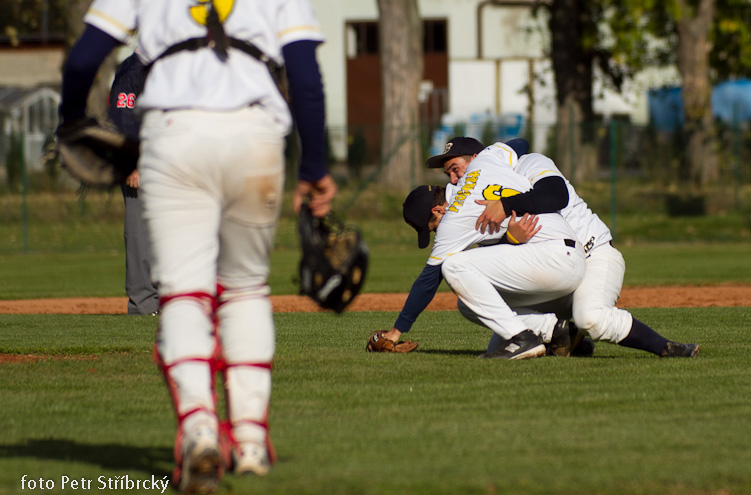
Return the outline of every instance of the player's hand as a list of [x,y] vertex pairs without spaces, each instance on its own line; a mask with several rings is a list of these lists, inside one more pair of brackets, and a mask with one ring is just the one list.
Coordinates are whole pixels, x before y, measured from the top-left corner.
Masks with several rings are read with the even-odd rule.
[[136,169],[126,178],[125,183],[127,186],[132,188],[137,189],[140,187],[140,176],[138,170]]
[[506,213],[500,200],[475,200],[476,204],[485,205],[486,207],[482,214],[478,218],[476,222],[476,229],[484,234],[487,228],[489,234],[493,234],[500,231],[501,223],[506,219]]
[[538,225],[538,220],[537,216],[526,213],[521,218],[517,218],[514,210],[512,213],[507,230],[507,235],[512,242],[516,244],[522,244],[528,241],[541,229],[541,225]]
[[313,182],[299,180],[293,194],[293,210],[298,213],[304,200],[309,199],[309,206],[314,217],[319,218],[325,217],[331,210],[331,203],[337,191],[337,187],[332,177],[328,174],[317,181]]

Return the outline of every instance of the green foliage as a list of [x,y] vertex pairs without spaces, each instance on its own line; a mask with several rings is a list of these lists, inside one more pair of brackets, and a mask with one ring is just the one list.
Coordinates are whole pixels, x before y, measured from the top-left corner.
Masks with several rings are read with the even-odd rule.
[[718,81],[741,77],[751,77],[751,6],[747,0],[723,0],[716,2],[717,14],[712,33],[713,48],[710,54],[710,62]]
[[[69,6],[67,0],[50,0],[43,2],[36,0],[5,0],[0,3],[0,14],[2,34],[10,37],[12,44],[16,43],[18,39],[31,35],[40,36],[43,26],[43,19],[46,19],[48,33],[54,33],[59,34],[65,32],[66,22],[65,13]],[[46,7],[46,13],[42,10]]]
[[[622,66],[632,74],[647,67],[661,67],[677,63],[678,50],[677,21],[686,16],[695,17],[698,1],[685,2],[689,8],[684,13],[676,0],[608,0],[603,3],[608,29],[604,39],[612,55],[612,62]],[[715,81],[751,76],[751,4],[745,0],[722,0],[716,2],[710,37],[712,48],[710,54],[711,78]]]
[[[656,495],[710,493],[744,494],[751,483],[749,444],[751,440],[751,335],[747,330],[749,308],[710,308],[702,309],[635,309],[635,316],[675,340],[700,342],[704,349],[696,360],[663,360],[636,350],[600,343],[593,359],[546,358],[519,362],[480,361],[475,358],[487,344],[488,332],[462,319],[456,312],[425,313],[412,331],[421,348],[409,355],[370,355],[363,350],[368,331],[389,325],[394,313],[276,314],[277,342],[269,423],[279,460],[268,478],[224,476],[220,493],[286,494],[438,495],[508,493],[523,495],[566,495],[577,493]],[[20,493],[20,477],[54,479],[55,493],[74,494],[83,490],[60,489],[61,477],[92,479],[95,492],[97,477],[143,479],[170,477],[175,421],[163,378],[150,357],[156,323],[154,317],[68,316],[2,316],[0,323],[6,331],[0,349],[3,353],[47,355],[54,357],[0,365],[1,422],[4,426],[0,447],[0,495]],[[134,493],[130,490],[105,490],[109,493]]]

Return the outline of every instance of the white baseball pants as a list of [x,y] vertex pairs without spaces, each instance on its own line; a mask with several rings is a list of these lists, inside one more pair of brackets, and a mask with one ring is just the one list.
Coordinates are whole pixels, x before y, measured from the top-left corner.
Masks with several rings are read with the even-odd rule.
[[467,250],[451,256],[442,264],[442,273],[446,281],[459,298],[459,307],[465,317],[487,327],[504,339],[508,339],[527,329],[531,329],[549,341],[551,333],[557,319],[554,315],[526,315],[522,318],[512,308],[529,306],[561,298],[574,291],[582,280],[585,270],[583,249],[578,241],[575,247],[569,247],[560,239],[530,244],[516,245],[504,244]]
[[[275,349],[275,335],[268,287],[269,257],[281,208],[284,176],[284,137],[272,118],[260,106],[230,111],[149,111],[145,116],[141,131],[142,141],[140,168],[145,219],[151,236],[154,257],[153,276],[164,304],[160,314],[160,329],[157,348],[176,386],[178,418],[190,411],[215,412],[212,364],[219,355],[228,366],[225,374],[230,423],[241,425],[234,432],[237,441],[262,441],[266,438],[265,421],[271,389],[270,365]],[[217,283],[225,290],[217,298]]]
[[633,321],[631,314],[625,310],[615,307],[621,291],[625,272],[625,262],[621,253],[609,244],[604,244],[593,249],[586,260],[586,271],[582,282],[573,294],[573,320],[577,327],[595,341],[605,341],[613,343],[617,343],[627,336],[630,331]]

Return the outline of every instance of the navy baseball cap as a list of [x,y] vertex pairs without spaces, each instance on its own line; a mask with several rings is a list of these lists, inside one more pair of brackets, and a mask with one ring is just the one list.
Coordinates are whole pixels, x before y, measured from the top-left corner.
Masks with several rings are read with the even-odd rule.
[[[443,168],[444,163],[451,158],[459,156],[472,155],[479,153],[486,147],[476,139],[469,137],[455,137],[448,141],[442,154],[431,157],[427,160],[426,164],[428,168]],[[505,143],[515,151],[518,158],[528,153],[530,146],[528,141],[522,138],[517,138],[509,140]]]
[[486,147],[476,139],[469,137],[454,137],[446,143],[443,153],[429,158],[426,163],[428,168],[443,168],[444,163],[448,160],[454,157],[468,155],[473,155],[481,152]]
[[512,148],[516,153],[518,158],[528,153],[530,146],[528,141],[522,138],[516,138],[508,141],[505,144]]
[[435,192],[437,186],[424,185],[416,188],[409,193],[403,204],[403,215],[405,222],[418,232],[418,245],[421,250],[430,244],[430,232],[429,223],[434,200]]

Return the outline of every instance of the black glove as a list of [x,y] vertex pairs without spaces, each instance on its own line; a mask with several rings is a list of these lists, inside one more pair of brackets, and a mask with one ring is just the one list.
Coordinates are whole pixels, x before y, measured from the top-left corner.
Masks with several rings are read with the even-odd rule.
[[364,282],[368,264],[368,250],[359,230],[352,226],[346,226],[333,213],[322,219],[315,218],[306,204],[301,207],[298,222],[298,226],[301,242],[302,257],[299,268],[301,289],[300,293],[308,296],[324,309],[330,309],[340,314],[359,292]]

